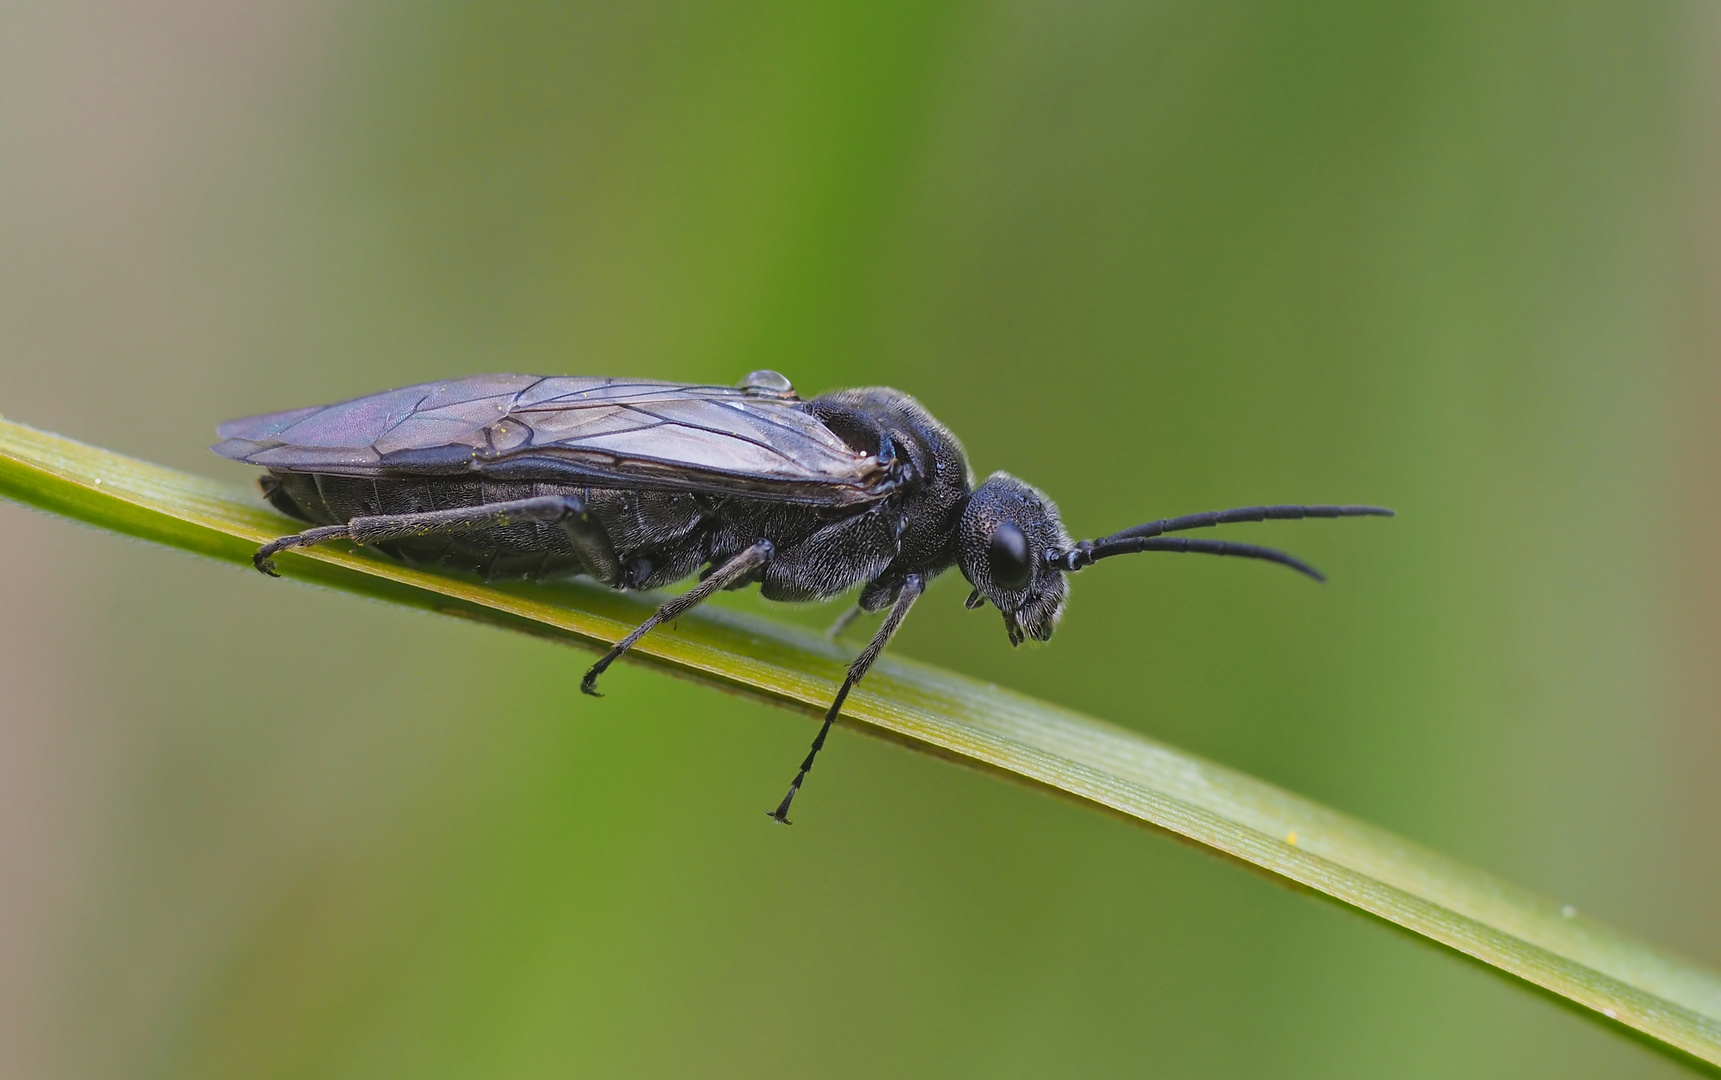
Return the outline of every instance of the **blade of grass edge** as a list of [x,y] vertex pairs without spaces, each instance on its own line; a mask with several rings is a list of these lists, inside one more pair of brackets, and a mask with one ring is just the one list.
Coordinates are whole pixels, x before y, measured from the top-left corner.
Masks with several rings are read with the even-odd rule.
[[[1413,933],[1530,984],[1705,1072],[1721,1064],[1721,977],[1479,871],[1254,778],[1080,714],[909,660],[886,657],[846,705],[844,722],[904,744],[1058,793],[1137,823],[1149,825]],[[257,545],[293,527],[247,492],[0,419],[0,496],[110,530],[246,566]],[[531,586],[489,585],[414,569],[339,546],[282,555],[282,575],[417,608],[455,615],[597,649],[616,641],[649,612],[650,601],[578,582]],[[821,712],[841,677],[847,654],[815,634],[730,612],[706,611],[649,635],[634,649],[635,660],[711,685],[812,714]]]

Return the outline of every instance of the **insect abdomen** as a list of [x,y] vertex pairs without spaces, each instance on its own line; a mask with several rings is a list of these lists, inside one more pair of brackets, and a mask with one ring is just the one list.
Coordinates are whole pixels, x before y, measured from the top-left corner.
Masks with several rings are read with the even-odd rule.
[[[339,524],[360,516],[391,516],[480,505],[551,494],[586,494],[584,490],[565,485],[435,478],[370,478],[323,474],[275,472],[264,485],[269,501],[288,515],[321,524]],[[571,575],[584,568],[566,534],[554,523],[522,522],[505,526],[473,529],[378,545],[378,549],[404,561],[481,574],[488,578],[510,577],[531,579]]]
[[[602,529],[621,567],[620,580],[611,583],[626,589],[655,589],[683,580],[711,560],[722,561],[762,537],[776,544],[777,556],[760,581],[768,598],[800,601],[826,598],[881,572],[896,554],[892,527],[898,516],[864,508],[842,511],[735,498],[713,499],[682,492],[590,488],[542,481],[501,481],[448,477],[367,477],[279,471],[264,478],[267,499],[286,514],[319,524],[341,524],[358,517],[395,516],[487,505],[547,495],[574,495],[584,502],[591,519]],[[524,521],[504,526],[472,527],[375,545],[377,549],[406,562],[480,574],[487,578],[551,578],[581,574],[586,568],[560,523]]]

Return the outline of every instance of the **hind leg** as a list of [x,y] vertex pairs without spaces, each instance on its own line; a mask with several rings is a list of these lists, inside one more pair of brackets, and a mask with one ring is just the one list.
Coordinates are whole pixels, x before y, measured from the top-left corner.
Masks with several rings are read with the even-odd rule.
[[409,514],[356,517],[341,525],[322,526],[279,538],[261,547],[253,557],[254,566],[266,575],[277,576],[272,559],[279,551],[342,539],[365,545],[535,521],[555,522],[562,525],[595,578],[612,585],[619,577],[619,564],[600,525],[587,516],[584,501],[572,495],[556,495]]

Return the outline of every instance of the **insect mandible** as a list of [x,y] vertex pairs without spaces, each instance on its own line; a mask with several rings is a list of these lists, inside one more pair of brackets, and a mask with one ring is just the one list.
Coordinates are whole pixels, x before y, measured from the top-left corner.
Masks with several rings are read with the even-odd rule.
[[619,378],[486,375],[417,385],[330,405],[251,417],[220,424],[215,453],[269,470],[260,482],[269,503],[314,527],[267,543],[254,556],[256,568],[272,576],[277,552],[338,539],[376,548],[400,560],[500,578],[590,577],[617,590],[649,590],[701,573],[697,586],[668,600],[591,667],[580,688],[595,696],[598,677],[650,630],[723,590],[757,583],[770,601],[826,600],[860,585],[857,605],[831,629],[834,636],[859,613],[888,610],[880,626],[853,662],[783,800],[768,816],[783,823],[850,691],[865,675],[933,577],[956,565],[972,588],[966,607],[996,606],[1012,644],[1050,638],[1065,606],[1068,576],[1103,558],[1152,550],[1266,559],[1322,581],[1318,571],[1284,552],[1254,545],[1165,534],[1235,522],[1393,514],[1374,505],[1257,506],[1160,519],[1093,540],[1071,541],[1053,502],[1035,487],[1000,471],[975,487],[961,443],[910,396],[889,388],[842,389],[803,402],[783,375],[759,370],[732,388]]

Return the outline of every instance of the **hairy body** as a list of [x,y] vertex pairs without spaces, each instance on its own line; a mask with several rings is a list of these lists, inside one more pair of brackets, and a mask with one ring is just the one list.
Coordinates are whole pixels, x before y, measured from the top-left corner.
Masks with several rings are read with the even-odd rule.
[[1012,643],[1049,639],[1065,607],[1068,576],[1105,557],[1145,551],[1193,552],[1270,560],[1320,580],[1315,569],[1278,550],[1220,540],[1183,539],[1162,534],[1235,522],[1391,514],[1370,506],[1262,506],[1160,519],[1095,540],[1071,541],[1050,498],[1009,474],[995,473],[975,488],[961,443],[910,396],[889,388],[844,389],[802,402],[783,375],[761,370],[732,388],[606,378],[493,375],[416,385],[332,405],[257,416],[221,425],[217,453],[268,469],[261,486],[273,506],[314,526],[264,545],[254,557],[258,569],[271,574],[278,551],[345,539],[411,562],[496,578],[539,579],[583,574],[617,590],[656,589],[700,572],[700,583],[664,604],[587,671],[580,688],[595,695],[597,678],[646,633],[722,590],[756,584],[770,601],[823,601],[859,585],[858,611],[890,610],[848,671],[787,794],[770,816],[782,823],[845,701],[933,578],[956,565],[973,588],[967,607],[996,606]]

